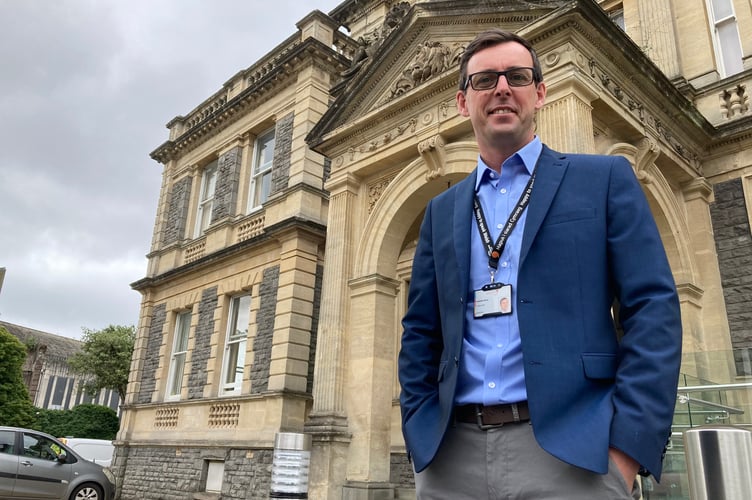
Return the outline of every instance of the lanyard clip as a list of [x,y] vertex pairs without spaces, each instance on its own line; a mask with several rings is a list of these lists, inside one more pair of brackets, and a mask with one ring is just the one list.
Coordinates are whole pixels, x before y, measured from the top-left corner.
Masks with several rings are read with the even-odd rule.
[[490,271],[490,281],[491,283],[495,283],[495,279],[496,269],[492,268],[489,267]]

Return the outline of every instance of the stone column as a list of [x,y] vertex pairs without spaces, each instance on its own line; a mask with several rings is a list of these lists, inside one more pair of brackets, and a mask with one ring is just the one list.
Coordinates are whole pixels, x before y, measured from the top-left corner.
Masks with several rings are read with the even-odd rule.
[[349,421],[352,434],[352,441],[349,452],[347,481],[342,496],[343,500],[394,498],[393,487],[389,484],[390,472],[391,420],[393,389],[392,381],[395,373],[395,302],[400,283],[392,278],[379,275],[370,275],[350,281],[352,319],[348,363],[348,391]]
[[[694,251],[698,270],[698,284],[702,291],[690,289],[680,283],[678,288],[682,302],[684,337],[683,349],[685,354],[686,369],[696,369],[694,375],[706,380],[729,381],[730,372],[733,368],[733,356],[731,351],[730,334],[709,207],[712,200],[712,187],[705,178],[697,178],[682,186],[687,216],[690,240],[688,243]],[[701,302],[701,317],[697,316],[697,308],[691,305],[696,302]],[[701,293],[701,300],[697,294]]]
[[355,240],[354,217],[359,184],[357,178],[351,174],[346,173],[332,177],[326,186],[330,193],[326,247],[326,262],[322,285],[322,295],[314,372],[313,407],[304,430],[313,437],[309,496],[313,499],[340,498],[347,468],[347,454],[350,435],[347,426],[344,395],[346,361],[345,357],[349,291],[347,283],[351,272]]
[[589,89],[575,80],[557,83],[555,87],[550,88],[545,105],[539,110],[537,118],[537,134],[541,137],[542,141],[552,148],[561,152],[582,153],[591,153],[595,151],[591,101],[597,97]]

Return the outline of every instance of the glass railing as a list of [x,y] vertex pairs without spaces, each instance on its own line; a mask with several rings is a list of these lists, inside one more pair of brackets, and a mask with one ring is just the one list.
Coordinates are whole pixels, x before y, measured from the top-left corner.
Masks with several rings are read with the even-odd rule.
[[666,499],[671,500],[690,500],[686,461],[684,451],[683,432],[694,427],[706,425],[732,425],[736,427],[752,429],[752,349],[739,349],[735,351],[691,353],[684,354],[672,429],[672,436],[664,462],[661,484],[657,484],[653,477],[642,478],[643,499],[648,500]]

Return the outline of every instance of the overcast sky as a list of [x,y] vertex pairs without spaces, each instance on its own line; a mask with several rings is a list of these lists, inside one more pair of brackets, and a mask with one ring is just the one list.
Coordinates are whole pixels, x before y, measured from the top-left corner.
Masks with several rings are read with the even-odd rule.
[[128,285],[145,276],[161,180],[161,166],[148,155],[169,137],[165,124],[178,115],[185,115],[219,88],[239,70],[244,69],[296,31],[295,23],[314,9],[329,13],[341,0],[0,0],[0,266],[7,269],[0,296],[0,320],[68,337],[81,338],[81,328],[100,329],[110,325],[137,325],[141,295]]

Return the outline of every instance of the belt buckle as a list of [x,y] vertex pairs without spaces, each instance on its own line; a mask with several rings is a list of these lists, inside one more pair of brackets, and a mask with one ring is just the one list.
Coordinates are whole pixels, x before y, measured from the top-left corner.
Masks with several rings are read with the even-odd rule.
[[482,405],[478,404],[476,407],[476,414],[477,424],[480,430],[485,431],[492,429],[497,428],[503,427],[505,425],[503,422],[498,424],[484,424],[483,419],[483,415],[481,409]]

